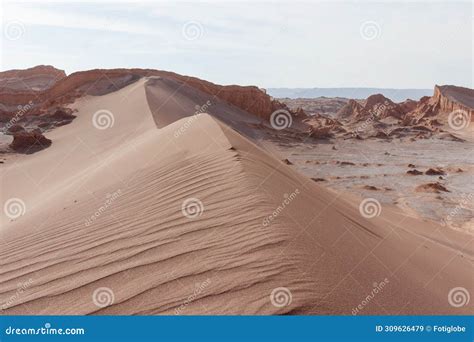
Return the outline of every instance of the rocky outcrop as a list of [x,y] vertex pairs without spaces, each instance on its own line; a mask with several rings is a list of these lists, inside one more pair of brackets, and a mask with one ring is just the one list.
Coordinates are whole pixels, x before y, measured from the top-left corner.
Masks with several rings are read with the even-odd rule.
[[43,102],[44,96],[50,88],[54,86],[58,81],[66,77],[65,71],[49,66],[42,65],[23,70],[12,70],[0,72],[0,121],[6,121],[13,116],[21,113],[22,116],[27,114],[40,103]]
[[326,97],[320,97],[316,98],[298,98],[294,99],[288,98],[279,98],[278,100],[286,104],[291,110],[296,111],[300,108],[309,115],[322,114],[328,116],[333,116],[343,107],[349,102],[349,99],[337,97],[336,98]]
[[326,139],[334,137],[338,133],[347,133],[340,121],[336,119],[329,118],[319,114],[316,114],[302,121],[305,125],[309,126],[309,134],[312,138],[319,139]]
[[401,105],[395,103],[381,94],[370,95],[365,101],[350,100],[345,106],[341,108],[337,114],[338,118],[354,121],[371,120],[371,121],[383,119],[389,117],[397,119],[402,118],[405,113],[405,108],[410,106],[410,103],[405,103]]
[[48,147],[51,145],[52,141],[43,135],[40,130],[28,131],[21,130],[13,134],[13,141],[10,145],[10,148],[17,152],[30,154],[38,151]]
[[[369,97],[364,101],[354,100],[350,100],[337,114],[338,117],[354,125],[360,125],[356,127],[356,132],[373,130],[380,137],[385,136],[380,131],[379,125],[388,124],[391,131],[390,136],[394,133],[406,133],[417,132],[438,133],[443,131],[439,128],[448,123],[449,114],[458,111],[462,114],[462,120],[466,120],[464,117],[474,120],[474,90],[467,88],[447,85],[445,86],[435,86],[433,97],[423,97],[418,101],[409,100],[399,103],[395,103],[389,99],[380,94],[376,94]],[[394,120],[382,120],[387,118],[391,118]],[[403,129],[398,126],[405,126]],[[364,123],[362,126],[360,122]]]
[[55,77],[58,79],[66,77],[66,73],[62,70],[61,70],[49,65],[40,65],[25,69],[14,69],[0,72],[0,79],[11,78],[22,78],[24,79],[31,76],[40,75],[46,75]]
[[[172,72],[149,69],[96,69],[92,70],[77,72],[65,77],[59,74],[58,79],[51,87],[38,91],[14,91],[0,90],[0,102],[10,115],[16,110],[17,106],[32,102],[31,112],[41,114],[53,106],[62,106],[73,101],[78,97],[85,95],[102,95],[119,89],[145,76],[157,76],[171,78],[177,80],[227,102],[257,116],[268,119],[275,110],[282,109],[288,109],[286,105],[272,98],[263,90],[254,86],[220,85],[193,77],[180,75]],[[14,70],[3,74],[12,75],[19,72]]]
[[440,86],[435,86],[434,94],[431,100],[434,107],[439,109],[440,112],[445,113],[449,113],[456,110],[463,110],[468,112],[472,114],[474,111],[474,90],[467,88],[454,86],[450,85]]
[[375,94],[368,97],[365,101],[359,102],[355,100],[350,100],[347,105],[342,108],[336,115],[340,118],[344,118],[353,121],[358,121],[370,119],[371,120],[377,120],[389,117],[398,119],[402,118],[405,113],[404,107],[409,106],[408,103],[403,106],[395,103],[381,94]]
[[413,110],[418,106],[419,103],[420,102],[409,99],[406,100],[398,104],[399,106],[399,107],[404,114],[409,112]]
[[395,103],[381,94],[377,94],[369,97],[366,101],[364,108],[367,111],[371,114],[376,115],[380,119],[390,117],[398,119],[402,118],[405,113],[404,108],[400,105]]
[[18,111],[22,107],[29,106],[33,107],[43,100],[44,94],[60,80],[66,77],[65,71],[49,66],[42,65],[23,70],[12,70],[0,72],[0,107],[4,115],[10,113]]
[[440,168],[430,168],[424,173],[427,175],[433,175],[431,176],[440,175],[446,175],[446,172]]
[[0,72],[0,91],[3,92],[7,89],[14,91],[41,91],[49,88],[55,84],[59,80],[66,77],[65,71],[46,65],[40,65],[31,68],[25,69],[10,70],[2,72]]
[[445,186],[438,182],[434,182],[436,183],[429,183],[420,185],[416,187],[415,191],[420,192],[430,192],[435,193],[446,192],[450,192]]
[[22,126],[18,124],[15,124],[11,126],[7,129],[7,134],[10,134],[20,132],[25,130]]
[[362,104],[360,104],[357,100],[351,99],[348,103],[339,110],[336,114],[337,117],[343,119],[351,119],[351,118],[360,116],[364,108]]
[[406,124],[414,124],[423,120],[430,120],[445,121],[448,114],[458,110],[466,113],[474,121],[474,90],[467,88],[448,85],[440,86],[436,85],[434,89],[434,93],[432,97],[425,97],[421,98],[416,107],[405,115],[403,122]]
[[71,109],[67,108],[58,108],[53,111],[53,112],[49,117],[54,120],[60,120],[58,121],[67,120],[73,120],[76,116],[71,113],[73,112]]
[[311,127],[310,133],[310,137],[314,138],[315,139],[328,139],[334,136],[334,127],[332,126],[324,126],[320,127]]
[[85,93],[92,95],[102,95],[109,92],[117,90],[135,81],[139,78],[147,76],[156,76],[172,78],[204,92],[217,97],[244,110],[261,117],[268,119],[273,111],[286,107],[285,105],[271,98],[265,91],[254,86],[241,86],[233,85],[225,86],[219,85],[193,77],[180,75],[172,72],[149,69],[115,69],[109,70],[97,69],[95,70],[85,71],[72,74],[59,82],[52,88],[49,95],[51,99],[56,99],[74,92],[81,95]]
[[410,175],[415,175],[413,176],[421,175],[424,173],[418,170],[414,169],[412,170],[408,170],[406,173]]

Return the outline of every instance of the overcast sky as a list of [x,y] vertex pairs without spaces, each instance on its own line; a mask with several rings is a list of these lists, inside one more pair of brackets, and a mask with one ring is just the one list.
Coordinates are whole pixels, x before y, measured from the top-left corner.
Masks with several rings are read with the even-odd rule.
[[96,68],[134,67],[162,69],[195,76],[221,84],[252,84],[263,87],[353,87],[431,88],[436,84],[452,84],[473,87],[473,13],[471,1],[417,2],[400,1],[374,2],[362,1],[332,2],[312,1],[301,2],[289,1],[237,1],[179,2],[175,1],[119,2],[108,1],[68,2],[54,1],[2,2],[2,49],[1,70],[29,67],[40,64],[51,64],[68,72]]

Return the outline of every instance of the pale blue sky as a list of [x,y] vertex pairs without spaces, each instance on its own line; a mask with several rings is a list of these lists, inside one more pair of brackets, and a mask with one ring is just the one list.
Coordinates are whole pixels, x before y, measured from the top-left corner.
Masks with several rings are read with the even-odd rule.
[[346,2],[298,1],[219,1],[201,2],[153,1],[139,2],[89,1],[85,2],[57,1],[2,1],[2,51],[1,70],[30,67],[39,64],[50,64],[70,72],[95,68],[136,67],[162,69],[195,76],[222,84],[253,84],[263,87],[352,87],[432,88],[436,84],[452,84],[473,87],[473,11],[471,2],[393,1],[380,2],[356,1]]

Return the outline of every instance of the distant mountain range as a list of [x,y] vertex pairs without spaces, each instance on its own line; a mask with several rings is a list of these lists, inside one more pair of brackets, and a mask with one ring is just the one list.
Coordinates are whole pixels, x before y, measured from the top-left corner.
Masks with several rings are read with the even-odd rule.
[[433,89],[401,89],[379,88],[268,88],[267,93],[275,98],[306,98],[329,97],[340,97],[352,99],[365,99],[371,95],[377,94],[381,94],[395,102],[401,102],[407,99],[418,100],[424,96],[431,96],[433,92]]

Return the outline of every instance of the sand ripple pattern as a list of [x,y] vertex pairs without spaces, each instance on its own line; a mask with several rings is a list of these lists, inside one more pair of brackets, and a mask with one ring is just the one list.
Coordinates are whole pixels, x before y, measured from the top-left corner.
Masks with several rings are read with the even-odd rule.
[[[84,201],[74,210],[61,212],[45,231],[22,237],[1,248],[0,302],[14,294],[19,279],[34,277],[34,285],[22,294],[7,311],[12,314],[30,312],[45,314],[173,314],[194,291],[195,284],[211,278],[211,285],[186,307],[185,314],[201,313],[203,303],[212,313],[271,313],[275,308],[268,302],[268,295],[262,295],[260,301],[254,302],[255,295],[242,295],[261,289],[262,293],[268,293],[263,284],[277,282],[293,283],[288,277],[296,279],[297,270],[293,266],[297,254],[279,255],[287,240],[277,223],[267,230],[261,226],[260,211],[262,216],[273,208],[255,189],[255,185],[249,182],[234,151],[220,150],[215,152],[199,155],[183,160],[160,162],[134,174],[131,182],[120,197],[89,228],[83,225],[83,213],[92,212],[100,203]],[[206,210],[200,210],[200,200],[191,202],[196,210],[189,211],[194,218],[190,219],[182,214],[181,207],[184,198],[194,199],[196,192],[206,205]],[[99,190],[105,194],[114,190],[107,188]],[[111,291],[118,283],[122,291]]]

